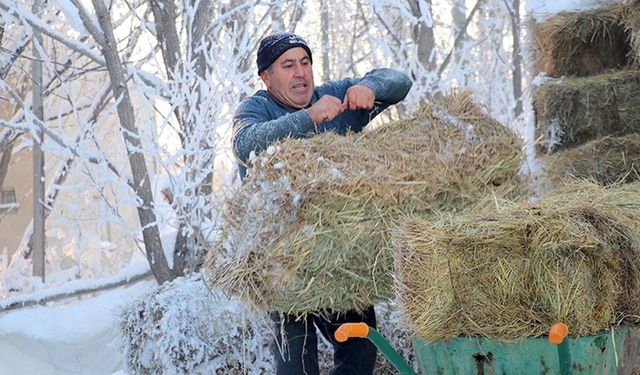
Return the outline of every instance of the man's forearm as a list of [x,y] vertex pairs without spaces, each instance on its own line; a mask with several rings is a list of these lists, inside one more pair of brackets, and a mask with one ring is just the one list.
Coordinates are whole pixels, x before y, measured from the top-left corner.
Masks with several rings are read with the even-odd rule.
[[244,162],[246,162],[252,151],[258,153],[264,150],[273,142],[291,137],[294,138],[306,138],[314,129],[314,124],[309,114],[306,110],[301,110],[286,115],[274,120],[261,122],[256,119],[239,117],[236,121],[234,133],[233,135],[235,152],[238,158]]

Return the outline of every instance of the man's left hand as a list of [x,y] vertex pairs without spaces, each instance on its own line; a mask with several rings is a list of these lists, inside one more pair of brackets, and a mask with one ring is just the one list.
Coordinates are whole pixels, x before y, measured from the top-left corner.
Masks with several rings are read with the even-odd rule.
[[347,89],[343,104],[344,108],[349,110],[366,109],[371,109],[374,107],[375,95],[373,91],[369,87],[362,85],[355,85]]

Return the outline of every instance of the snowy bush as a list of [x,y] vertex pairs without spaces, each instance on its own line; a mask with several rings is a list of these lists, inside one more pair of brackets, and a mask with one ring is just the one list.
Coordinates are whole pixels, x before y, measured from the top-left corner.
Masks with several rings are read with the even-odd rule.
[[[265,374],[274,372],[273,358],[269,350],[273,329],[271,321],[266,314],[254,311],[240,301],[228,298],[219,292],[210,291],[199,277],[177,279],[164,284],[156,290],[126,307],[123,312],[120,327],[123,334],[125,362],[131,374]],[[379,331],[403,357],[413,363],[414,356],[407,334],[398,326],[399,316],[394,304],[381,304],[376,307]],[[319,333],[319,363],[322,373],[326,373],[332,364],[332,350],[329,343]],[[395,374],[395,370],[379,352],[375,375]]]
[[[391,302],[376,304],[377,329],[380,333],[392,346],[409,364],[417,372],[417,359],[411,343],[410,336],[407,332],[402,329],[401,322],[401,313],[398,311],[396,303]],[[378,352],[377,363],[375,373],[377,375],[397,374],[397,370],[388,362],[382,353]]]
[[268,347],[268,337],[264,333],[269,331],[267,318],[249,310],[247,306],[239,302],[228,299],[220,293],[210,292],[200,278],[180,278],[164,284],[151,294],[129,306],[123,313],[121,324],[124,340],[124,351],[129,371],[136,374],[256,374],[272,372],[273,366]]

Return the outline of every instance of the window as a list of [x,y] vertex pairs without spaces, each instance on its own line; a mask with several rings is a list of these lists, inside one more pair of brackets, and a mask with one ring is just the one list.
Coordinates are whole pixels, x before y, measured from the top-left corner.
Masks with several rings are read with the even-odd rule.
[[0,204],[12,204],[16,203],[16,198],[15,189],[13,188],[2,189],[1,201],[0,199]]
[[15,213],[19,205],[17,202],[16,197],[15,188],[4,188],[0,193],[0,213]]

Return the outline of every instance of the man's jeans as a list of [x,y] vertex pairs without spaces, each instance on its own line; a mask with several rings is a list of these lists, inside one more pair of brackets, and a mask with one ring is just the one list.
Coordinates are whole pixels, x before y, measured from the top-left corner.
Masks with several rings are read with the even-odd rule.
[[334,333],[342,323],[351,322],[363,322],[375,328],[376,324],[375,312],[372,305],[362,314],[351,311],[341,314],[328,314],[328,319],[310,315],[305,319],[295,320],[294,316],[272,312],[271,317],[275,325],[275,339],[270,348],[274,357],[278,375],[319,375],[316,326],[324,337],[332,343],[334,350],[334,366],[330,373],[332,375],[371,375],[375,366],[376,356],[376,347],[367,339],[350,339],[344,343],[338,343],[334,337]]

